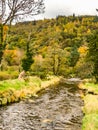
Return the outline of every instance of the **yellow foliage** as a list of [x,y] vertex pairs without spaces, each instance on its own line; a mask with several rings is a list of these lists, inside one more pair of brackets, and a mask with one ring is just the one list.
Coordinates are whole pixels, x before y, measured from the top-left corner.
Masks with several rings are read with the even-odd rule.
[[20,94],[20,97],[21,99],[26,97],[26,95],[24,91],[22,90]]
[[66,24],[65,27],[64,32],[68,32],[73,33],[73,30],[75,26],[74,23],[70,22]]
[[79,53],[81,54],[85,54],[87,51],[88,47],[86,46],[81,46],[78,50]]
[[17,50],[8,50],[6,49],[4,53],[7,54],[9,54],[13,56],[13,57],[17,55]]
[[90,28],[89,30],[88,28],[87,33],[90,34],[91,32]]
[[15,102],[15,98],[12,94],[11,96],[10,99],[11,97],[11,102]]
[[56,32],[60,32],[61,30],[57,25],[56,28]]
[[3,40],[5,41],[7,35],[8,29],[9,29],[7,25],[3,26]]
[[2,98],[2,105],[6,105],[7,103],[7,98]]
[[3,26],[4,33],[5,32],[9,30],[7,29],[9,29],[7,25]]

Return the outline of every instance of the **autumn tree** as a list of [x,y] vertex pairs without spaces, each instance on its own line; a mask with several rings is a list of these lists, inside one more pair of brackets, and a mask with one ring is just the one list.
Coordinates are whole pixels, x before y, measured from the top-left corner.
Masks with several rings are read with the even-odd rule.
[[11,24],[14,20],[14,23],[17,19],[19,21],[33,16],[44,12],[44,5],[43,0],[0,0],[0,65],[2,60],[4,49],[5,51],[5,47],[7,43],[4,44],[4,37],[3,39],[4,31],[4,26],[8,24],[11,25]]

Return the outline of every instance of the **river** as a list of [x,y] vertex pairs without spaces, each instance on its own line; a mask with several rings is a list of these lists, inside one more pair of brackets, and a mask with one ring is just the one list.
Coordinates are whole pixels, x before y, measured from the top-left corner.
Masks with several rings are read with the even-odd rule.
[[39,92],[38,93],[38,97],[35,98],[33,97],[29,99],[23,101],[6,106],[0,108],[0,130],[81,130],[81,126],[83,115],[81,108],[83,105],[83,101],[81,100],[79,92],[77,87],[73,84],[60,83],[60,84],[55,87],[46,88],[46,89]]

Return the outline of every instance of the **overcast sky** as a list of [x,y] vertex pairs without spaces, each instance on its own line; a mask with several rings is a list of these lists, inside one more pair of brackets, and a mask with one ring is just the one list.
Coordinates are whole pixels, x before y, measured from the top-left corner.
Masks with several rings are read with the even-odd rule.
[[53,18],[59,15],[72,15],[74,13],[77,15],[97,15],[98,13],[97,11],[96,13],[96,8],[98,8],[98,0],[44,0],[45,6],[45,13],[43,14],[37,15],[39,16],[34,16],[34,19],[40,19],[49,18]]

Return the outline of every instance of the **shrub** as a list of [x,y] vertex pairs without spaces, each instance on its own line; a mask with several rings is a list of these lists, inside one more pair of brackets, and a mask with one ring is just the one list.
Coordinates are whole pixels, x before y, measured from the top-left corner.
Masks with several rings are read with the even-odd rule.
[[0,72],[0,80],[3,80],[10,79],[10,75],[5,71],[4,72]]
[[14,79],[18,77],[19,73],[16,71],[11,72],[10,70],[10,72],[4,71],[0,71],[0,80],[1,80]]

